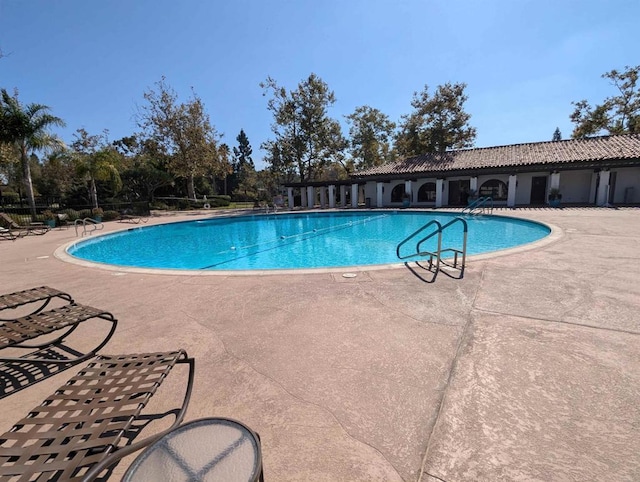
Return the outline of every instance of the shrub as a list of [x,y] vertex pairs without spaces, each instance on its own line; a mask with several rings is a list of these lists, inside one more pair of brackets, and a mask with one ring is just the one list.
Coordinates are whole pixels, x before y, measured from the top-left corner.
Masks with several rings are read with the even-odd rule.
[[61,214],[65,214],[67,215],[67,219],[69,222],[73,222],[78,219],[80,218],[80,214],[75,210],[70,208],[62,211],[61,210]]
[[247,196],[243,193],[235,193],[233,197],[233,201],[236,202],[244,203],[249,202],[253,203],[254,202],[256,198],[255,193],[247,193]]
[[119,219],[120,216],[118,212],[113,210],[105,210],[101,218],[105,221],[111,221]]
[[37,222],[42,222],[43,218],[41,216],[37,216],[35,217],[37,218],[32,220],[32,218],[30,214],[20,215],[22,214],[11,214],[10,216],[14,221],[16,223],[22,226],[29,225],[32,221]]
[[191,202],[187,199],[178,199],[177,202],[177,209],[180,210],[187,210],[191,209]]
[[210,205],[213,207],[222,207],[229,206],[231,200],[227,199],[223,199],[220,197],[215,197],[210,200]]
[[150,209],[161,210],[168,210],[169,208],[169,206],[165,203],[161,201],[154,201],[156,202],[150,203]]
[[549,197],[549,201],[553,201],[558,200],[558,201],[562,199],[562,193],[561,195],[559,189],[555,188],[552,188],[549,192],[548,199]]
[[20,199],[20,197],[18,193],[10,191],[3,191],[2,196],[5,204],[9,205],[11,204],[15,204],[19,203]]

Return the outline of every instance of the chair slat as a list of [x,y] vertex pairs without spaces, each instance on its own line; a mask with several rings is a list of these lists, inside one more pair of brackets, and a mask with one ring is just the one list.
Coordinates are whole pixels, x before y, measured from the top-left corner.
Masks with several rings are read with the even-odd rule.
[[129,430],[147,403],[175,364],[187,359],[185,351],[179,351],[111,356],[100,356],[16,424],[13,428],[0,437],[0,477],[24,477],[19,480],[35,480],[30,477],[40,474],[47,475],[36,480],[80,480],[88,468],[104,459],[117,449],[125,432]]
[[74,303],[69,305],[43,312],[19,318],[6,322],[0,326],[0,349],[16,345],[25,341],[34,339],[38,337],[79,323],[95,317],[106,317],[113,318],[109,312],[88,306]]
[[7,294],[0,295],[0,310],[15,308],[30,303],[47,300],[55,297],[59,297],[71,303],[75,300],[67,293],[47,286],[42,286]]

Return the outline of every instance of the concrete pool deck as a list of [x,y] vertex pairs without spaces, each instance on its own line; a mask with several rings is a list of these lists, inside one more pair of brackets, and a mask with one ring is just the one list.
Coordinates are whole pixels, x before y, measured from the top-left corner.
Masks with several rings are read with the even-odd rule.
[[[142,273],[99,269],[63,262],[53,255],[58,247],[75,239],[73,227],[0,244],[0,292],[4,293],[45,284],[71,293],[78,302],[110,310],[119,320],[118,329],[103,353],[122,353],[184,348],[197,359],[195,387],[186,421],[208,416],[225,416],[241,420],[261,434],[266,481],[351,481],[640,480],[640,283],[640,209],[529,209],[496,211],[558,226],[562,233],[554,242],[492,258],[471,259],[462,281],[441,274],[434,283],[425,283],[405,268],[358,271],[356,278],[343,278],[339,272],[253,276],[198,276]],[[76,366],[0,401],[0,430],[4,431],[80,369]],[[176,369],[148,407],[162,411],[176,406],[184,382]],[[118,481],[132,457],[118,465],[111,479]],[[104,232],[136,226],[107,222]],[[195,215],[180,215],[169,219],[193,219]],[[87,342],[101,334],[86,334]],[[167,221],[160,216],[151,223]]]

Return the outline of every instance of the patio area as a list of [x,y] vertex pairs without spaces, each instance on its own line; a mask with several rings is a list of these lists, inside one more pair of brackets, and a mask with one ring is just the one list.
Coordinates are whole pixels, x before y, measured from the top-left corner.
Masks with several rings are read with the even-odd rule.
[[[640,208],[588,208],[543,209],[525,208],[495,212],[549,223],[560,229],[557,241],[503,256],[470,258],[462,281],[439,275],[435,283],[425,283],[404,268],[365,271],[345,269],[358,275],[347,279],[338,272],[244,276],[153,274],[91,268],[61,261],[53,255],[58,247],[76,238],[74,229],[54,229],[45,235],[0,242],[0,292],[6,293],[44,284],[70,293],[78,302],[109,310],[118,318],[118,328],[103,353],[116,354],[185,348],[196,360],[196,380],[186,421],[209,416],[231,417],[245,423],[261,435],[265,481],[359,481],[640,480],[640,283]],[[1,400],[0,428],[3,432],[78,371],[77,366]],[[149,406],[149,411],[174,409],[182,388],[180,377],[169,377]],[[197,218],[211,213],[154,217],[148,224]],[[119,480],[133,458],[126,458],[115,470],[111,480]],[[107,223],[102,233],[132,227],[126,223]]]

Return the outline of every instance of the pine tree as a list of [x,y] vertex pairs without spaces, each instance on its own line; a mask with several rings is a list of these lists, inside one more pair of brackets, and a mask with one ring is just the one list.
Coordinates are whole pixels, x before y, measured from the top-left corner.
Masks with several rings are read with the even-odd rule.
[[[329,116],[328,110],[336,101],[334,93],[320,77],[312,73],[308,78],[299,83],[297,89],[289,91],[277,84],[275,80],[270,77],[260,85],[265,91],[265,95],[270,92],[272,96],[267,104],[274,117],[272,129],[276,139],[267,141],[261,146],[265,151],[273,153],[276,148],[280,159],[277,165],[271,164],[272,171],[277,167],[280,175],[285,176],[294,168],[300,181],[317,180],[322,174],[324,169],[338,159],[348,145],[342,134],[339,122]],[[265,161],[271,162],[268,156]]]
[[245,132],[242,128],[236,139],[238,143],[238,147],[233,148],[234,159],[231,192],[239,191],[243,193],[245,198],[249,196],[249,191],[254,191],[255,185],[255,166],[252,157],[252,148]]
[[464,109],[464,104],[468,98],[465,93],[466,83],[447,83],[438,87],[433,95],[429,94],[426,84],[422,92],[414,94],[411,104],[414,110],[410,115],[405,115],[400,125],[400,129],[396,137],[395,147],[400,156],[413,156],[428,153],[442,153],[450,149],[458,149],[471,147],[476,137],[476,129],[469,125],[470,115]]

